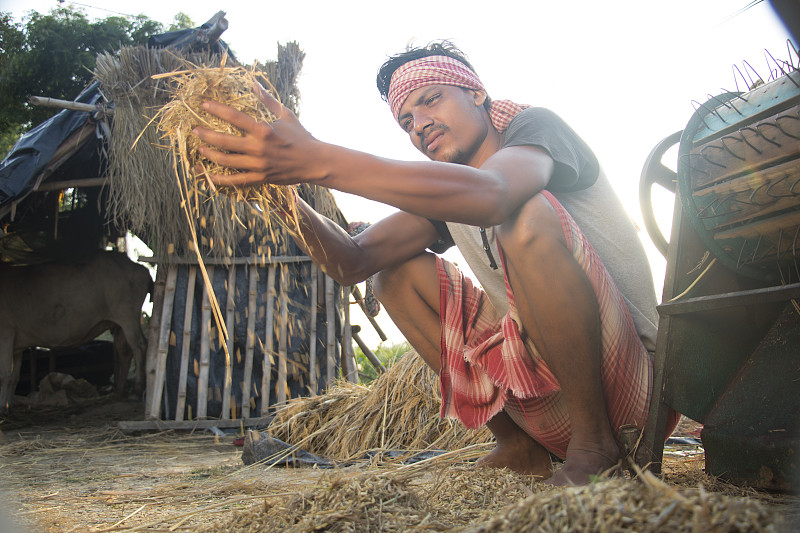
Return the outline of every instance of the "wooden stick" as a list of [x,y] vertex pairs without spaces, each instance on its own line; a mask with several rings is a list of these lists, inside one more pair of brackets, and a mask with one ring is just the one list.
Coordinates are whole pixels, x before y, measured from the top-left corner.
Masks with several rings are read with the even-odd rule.
[[342,344],[342,351],[341,355],[343,374],[352,383],[357,382],[357,367],[352,346],[352,339],[350,317],[350,297],[351,292],[349,287],[342,287],[343,321]]
[[369,348],[359,335],[361,327],[357,325],[352,327],[352,336],[367,358],[379,374],[386,372],[385,368],[377,357]]
[[278,375],[276,386],[277,403],[282,404],[286,401],[288,388],[287,383],[287,354],[288,332],[288,308],[287,279],[288,275],[285,264],[280,266],[280,292],[279,296],[280,300],[279,349]]
[[266,317],[265,330],[264,349],[263,370],[262,377],[261,416],[265,416],[268,408],[271,388],[271,381],[272,359],[274,335],[274,310],[275,288],[275,266],[269,266],[268,271],[266,295]]
[[53,98],[49,97],[35,96],[29,96],[29,102],[34,105],[38,105],[44,107],[53,107],[77,111],[90,112],[102,111],[105,114],[110,116],[113,115],[113,108],[104,108],[104,106],[84,103]]
[[235,306],[236,264],[231,264],[228,268],[228,280],[226,306],[226,328],[228,332],[226,361],[222,401],[222,406],[221,419],[236,418],[231,412],[232,374],[233,338],[233,334],[235,323]]
[[193,303],[195,290],[197,266],[190,266],[188,269],[188,275],[182,343],[178,388],[175,419],[177,421],[182,421],[184,416],[188,376],[188,364],[190,351],[191,333],[191,328],[193,312]]
[[[252,256],[242,257],[227,258],[229,257],[217,258],[211,257],[203,259],[203,263],[207,265],[224,265],[237,264],[260,265],[268,265],[288,263],[296,263],[309,262],[312,260],[307,256],[276,256],[266,257]],[[170,264],[198,264],[197,257],[188,257],[170,256]],[[145,263],[158,264],[165,260],[162,256],[141,256],[138,260]]]
[[310,325],[309,348],[309,390],[312,395],[316,395],[318,389],[316,352],[317,346],[317,333],[318,285],[318,267],[315,262],[310,265],[310,282],[311,286],[310,305]]
[[158,347],[154,371],[153,386],[154,389],[148,411],[148,418],[160,418],[161,404],[164,387],[166,361],[169,347],[169,340],[176,283],[177,279],[177,267],[173,265],[168,268],[161,318],[158,343]]
[[382,341],[387,341],[387,336],[380,327],[374,317],[368,315],[366,311],[366,307],[362,296],[359,288],[356,284],[351,287],[351,293],[359,304],[364,314],[379,336]]
[[98,177],[94,178],[87,178],[50,182],[41,183],[36,190],[41,192],[58,190],[62,190],[70,188],[78,188],[99,187],[104,186],[109,183],[108,178],[102,177]]
[[250,265],[249,270],[248,309],[246,346],[244,370],[241,386],[242,417],[250,417],[250,404],[252,393],[252,386],[251,388],[252,377],[253,355],[256,335],[255,330],[255,323],[257,304],[257,282],[258,268]]
[[211,308],[209,291],[213,289],[214,266],[210,266],[206,269],[210,283],[204,283],[201,323],[201,339],[199,363],[199,369],[197,383],[197,405],[196,407],[198,419],[205,419],[207,415],[208,382],[210,367],[210,331],[212,326],[211,317]]
[[167,268],[166,265],[159,265],[157,268],[153,291],[151,298],[153,305],[147,342],[148,341],[145,360],[146,378],[145,417],[150,419],[150,407],[154,390],[155,369],[157,365],[158,339],[159,337]]
[[327,355],[326,378],[327,388],[331,385],[335,379],[335,351],[336,347],[335,326],[335,318],[336,314],[335,301],[334,280],[326,274],[325,279],[326,314],[327,326],[326,355]]
[[129,421],[121,421],[117,423],[117,427],[122,431],[126,433],[142,431],[153,431],[180,430],[193,431],[199,429],[204,429],[214,427],[221,429],[248,427],[259,427],[263,428],[269,425],[273,418],[273,416],[266,417],[248,418],[232,420],[217,420],[213,419],[176,421],[151,420],[143,421],[139,420]]

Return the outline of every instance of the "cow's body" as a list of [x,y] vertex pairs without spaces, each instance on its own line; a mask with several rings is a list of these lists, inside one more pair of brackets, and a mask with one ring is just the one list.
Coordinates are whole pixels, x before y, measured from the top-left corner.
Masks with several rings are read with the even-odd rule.
[[137,389],[141,390],[144,383],[144,362],[146,343],[140,324],[142,305],[153,282],[146,268],[131,261],[123,254],[107,252],[98,254],[86,260],[67,263],[52,263],[24,267],[0,266],[0,411],[5,409],[13,394],[19,379],[22,351],[31,346],[54,348],[79,346],[110,328],[114,336],[115,354],[115,384],[118,392],[122,392],[131,358],[135,360]]

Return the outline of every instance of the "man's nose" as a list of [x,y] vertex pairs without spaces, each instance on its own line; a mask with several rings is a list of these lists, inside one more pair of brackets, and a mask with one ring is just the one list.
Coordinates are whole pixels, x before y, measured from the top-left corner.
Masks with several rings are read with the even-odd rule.
[[416,114],[413,116],[414,124],[414,130],[418,135],[423,133],[426,128],[432,125],[433,121],[430,117],[424,114]]

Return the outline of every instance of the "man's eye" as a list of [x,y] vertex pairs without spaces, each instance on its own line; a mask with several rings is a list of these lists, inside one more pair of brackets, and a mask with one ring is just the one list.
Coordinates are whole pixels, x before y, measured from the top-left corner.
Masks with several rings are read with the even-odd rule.
[[430,105],[436,101],[439,97],[439,94],[436,94],[432,96],[426,101],[426,105]]
[[404,131],[409,132],[410,130],[411,125],[411,121],[409,120],[404,120],[401,125],[404,130]]

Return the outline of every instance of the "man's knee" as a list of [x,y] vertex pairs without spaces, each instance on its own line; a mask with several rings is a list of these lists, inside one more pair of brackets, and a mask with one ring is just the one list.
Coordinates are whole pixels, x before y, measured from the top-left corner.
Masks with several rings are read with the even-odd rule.
[[386,268],[374,275],[372,284],[373,292],[378,300],[385,304],[395,294],[399,291],[407,290],[419,285],[428,278],[436,279],[435,272],[435,255],[424,253],[404,262]]
[[548,247],[557,246],[563,246],[565,242],[563,231],[558,215],[549,202],[543,195],[536,195],[525,203],[515,214],[499,226],[497,236],[506,255],[513,255],[518,252],[533,251],[548,252]]

